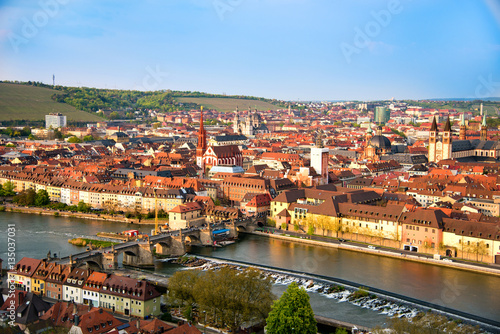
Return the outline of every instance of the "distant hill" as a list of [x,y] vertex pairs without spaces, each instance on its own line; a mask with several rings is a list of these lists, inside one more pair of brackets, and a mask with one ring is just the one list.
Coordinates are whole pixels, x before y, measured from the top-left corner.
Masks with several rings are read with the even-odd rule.
[[500,101],[500,97],[486,97],[482,98],[439,98],[429,99],[425,99],[423,100],[432,101],[478,101],[476,100],[487,101],[496,102]]
[[81,111],[65,103],[58,103],[50,97],[59,91],[43,87],[5,83],[0,83],[0,121],[19,120],[44,120],[46,114],[57,112],[66,115],[68,121],[77,121],[88,122],[103,121],[101,117],[87,112]]
[[227,112],[234,111],[238,106],[240,110],[247,110],[250,106],[252,110],[256,109],[260,111],[271,110],[275,110],[279,108],[278,106],[272,104],[265,101],[250,99],[227,98],[195,97],[175,97],[175,100],[180,103],[193,103],[204,106],[206,108],[215,109],[221,112]]

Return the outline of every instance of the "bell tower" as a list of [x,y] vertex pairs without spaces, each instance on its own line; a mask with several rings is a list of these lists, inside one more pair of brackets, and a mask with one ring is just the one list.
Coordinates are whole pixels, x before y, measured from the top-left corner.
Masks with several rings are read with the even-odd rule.
[[485,141],[487,140],[487,129],[486,116],[484,113],[483,118],[480,131],[480,140]]
[[430,129],[429,138],[428,158],[429,162],[436,162],[436,145],[438,130],[435,116],[434,115],[432,124]]
[[448,117],[445,125],[443,134],[442,155],[443,159],[451,159],[452,157],[451,152],[452,154],[452,144],[451,125],[449,117]]
[[204,163],[203,156],[206,150],[207,150],[207,146],[206,131],[204,130],[203,117],[203,106],[201,107],[200,118],[200,126],[198,134],[198,140],[196,152],[196,160],[197,164],[202,170],[202,175],[204,172]]

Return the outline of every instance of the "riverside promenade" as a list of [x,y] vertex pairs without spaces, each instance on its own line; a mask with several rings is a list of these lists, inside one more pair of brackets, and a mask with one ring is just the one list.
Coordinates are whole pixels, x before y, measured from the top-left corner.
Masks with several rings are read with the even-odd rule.
[[457,269],[471,271],[479,273],[500,276],[500,265],[480,263],[462,260],[458,258],[454,258],[451,260],[440,260],[434,259],[433,255],[413,252],[381,246],[376,246],[369,244],[354,241],[350,240],[340,241],[341,239],[332,238],[315,235],[311,235],[290,231],[286,231],[271,227],[264,227],[263,231],[245,232],[262,236],[294,242],[318,246],[328,247],[353,251],[358,252],[401,259],[409,261],[424,263]]

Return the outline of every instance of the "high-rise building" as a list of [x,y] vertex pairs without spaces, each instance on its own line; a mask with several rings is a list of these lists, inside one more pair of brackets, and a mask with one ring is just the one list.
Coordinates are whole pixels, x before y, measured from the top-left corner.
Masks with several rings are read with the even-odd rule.
[[379,106],[375,107],[374,121],[379,124],[384,124],[388,122],[390,118],[390,109],[387,108],[383,106]]
[[45,116],[46,125],[45,125],[47,129],[52,128],[50,127],[54,128],[65,127],[67,124],[66,116],[61,114],[62,113],[49,113],[51,114]]

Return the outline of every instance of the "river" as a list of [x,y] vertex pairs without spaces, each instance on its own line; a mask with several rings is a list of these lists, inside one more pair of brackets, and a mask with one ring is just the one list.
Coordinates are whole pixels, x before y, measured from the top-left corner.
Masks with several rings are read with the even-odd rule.
[[[253,235],[242,235],[238,243],[221,248],[210,248],[192,247],[191,252],[201,256],[213,256],[233,261],[242,261],[302,272],[339,278],[397,293],[494,320],[500,320],[500,279],[494,276],[420,263],[344,250],[302,244]],[[137,229],[143,232],[150,232],[151,226],[69,218],[4,212],[0,214],[0,229],[3,235],[0,240],[0,256],[4,261],[4,267],[7,259],[7,224],[15,224],[16,232],[16,262],[25,256],[36,258],[44,258],[49,250],[62,257],[83,250],[68,243],[68,239],[85,236],[92,237],[99,231],[118,232],[128,229]],[[311,303],[316,314],[367,326],[380,325],[387,321],[386,316],[368,309],[364,309],[346,302],[340,303],[317,293],[310,293]],[[178,266],[163,262],[157,262],[155,271],[169,275],[178,270]],[[280,295],[286,287],[275,284],[274,293]]]

